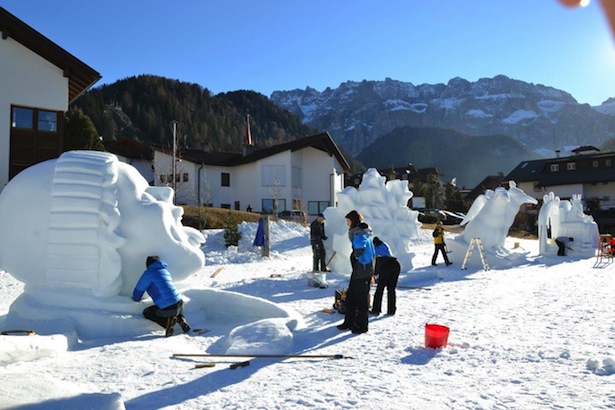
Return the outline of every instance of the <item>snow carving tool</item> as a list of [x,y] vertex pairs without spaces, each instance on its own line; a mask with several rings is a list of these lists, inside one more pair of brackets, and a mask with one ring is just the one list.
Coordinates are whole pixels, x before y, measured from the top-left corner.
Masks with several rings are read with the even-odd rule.
[[429,287],[412,286],[408,286],[398,285],[397,288],[405,289],[420,290],[426,291],[430,291],[432,289]]
[[237,362],[239,363],[234,363],[229,366],[230,369],[235,369],[239,367],[245,367],[249,365],[250,365],[250,360],[246,360],[248,361]]
[[191,357],[228,358],[281,358],[286,359],[290,358],[307,359],[321,358],[322,359],[353,359],[353,357],[345,356],[340,354],[328,355],[321,355],[299,354],[295,355],[273,354],[270,355],[266,354],[256,354],[252,355],[248,354],[218,354],[196,353],[190,353],[186,354],[182,353],[174,353],[172,357]]
[[216,366],[216,364],[214,363],[199,363],[195,364],[195,369],[206,368],[211,368]]
[[225,267],[220,267],[209,277],[211,278],[215,278],[224,268]]

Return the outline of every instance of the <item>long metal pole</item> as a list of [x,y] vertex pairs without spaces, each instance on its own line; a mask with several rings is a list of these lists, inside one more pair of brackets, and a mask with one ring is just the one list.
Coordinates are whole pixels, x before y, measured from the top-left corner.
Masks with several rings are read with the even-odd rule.
[[246,354],[212,354],[202,353],[186,354],[176,353],[172,355],[175,357],[233,357],[258,358],[322,358],[339,359],[346,358],[350,359],[353,357],[344,356],[340,354],[330,355],[300,355],[302,354],[294,355],[285,355],[281,354],[277,355],[264,355],[256,354],[252,355]]

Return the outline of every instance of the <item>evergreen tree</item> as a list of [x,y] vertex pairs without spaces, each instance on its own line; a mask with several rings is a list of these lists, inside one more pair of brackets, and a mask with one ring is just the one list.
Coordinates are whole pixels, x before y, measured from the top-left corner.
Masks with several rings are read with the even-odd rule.
[[242,236],[238,229],[238,225],[237,220],[234,214],[229,210],[224,222],[224,233],[225,245],[226,247],[233,246],[238,246],[239,241]]
[[460,192],[459,188],[451,183],[444,183],[444,208],[451,211],[460,212],[465,212],[467,209],[466,204]]
[[87,115],[85,115],[81,109],[73,109],[67,113],[65,118],[64,139],[64,151],[77,150],[90,150],[105,151],[104,146],[93,123]]

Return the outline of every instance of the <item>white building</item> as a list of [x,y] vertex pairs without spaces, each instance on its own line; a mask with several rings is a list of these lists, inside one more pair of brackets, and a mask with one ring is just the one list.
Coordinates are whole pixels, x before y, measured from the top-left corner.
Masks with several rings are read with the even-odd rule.
[[249,206],[254,212],[271,213],[294,209],[307,211],[310,215],[316,215],[329,206],[335,206],[337,202],[337,195],[344,187],[344,174],[349,170],[349,166],[339,149],[328,133],[322,133],[256,151],[251,147],[246,147],[243,154],[215,152],[187,149],[181,149],[175,156],[175,169],[173,165],[173,152],[158,148],[154,149],[154,170],[156,186],[171,186],[176,190],[176,204],[200,205],[239,210],[246,210]]
[[0,190],[19,172],[29,166],[42,161],[58,157],[62,151],[63,141],[63,118],[69,104],[101,78],[97,72],[20,20],[0,6],[0,31],[2,35],[0,39]]

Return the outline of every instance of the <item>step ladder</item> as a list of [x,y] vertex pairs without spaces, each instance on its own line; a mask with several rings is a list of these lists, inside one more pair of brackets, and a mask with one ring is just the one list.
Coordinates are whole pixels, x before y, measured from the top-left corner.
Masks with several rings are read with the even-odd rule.
[[462,270],[465,270],[467,268],[467,264],[472,254],[473,250],[475,246],[477,247],[482,264],[485,271],[490,270],[489,266],[486,261],[484,254],[483,244],[481,238],[472,238],[469,245],[461,267]]

